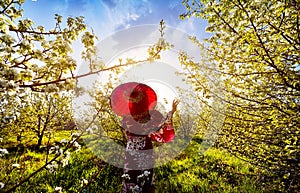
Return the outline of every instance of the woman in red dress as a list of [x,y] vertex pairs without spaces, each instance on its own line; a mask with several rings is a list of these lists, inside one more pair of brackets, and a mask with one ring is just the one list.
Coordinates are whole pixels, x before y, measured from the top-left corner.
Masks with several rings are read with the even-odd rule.
[[154,192],[153,174],[154,162],[152,141],[163,143],[166,143],[174,139],[174,129],[172,123],[172,119],[173,115],[176,110],[179,101],[173,100],[172,109],[165,117],[158,111],[154,109],[156,105],[157,98],[156,94],[151,87],[141,83],[130,82],[118,86],[113,92],[111,96],[111,106],[114,112],[122,117],[122,127],[126,136],[127,142],[125,153],[124,165],[123,184],[122,193],[135,192],[150,193]]

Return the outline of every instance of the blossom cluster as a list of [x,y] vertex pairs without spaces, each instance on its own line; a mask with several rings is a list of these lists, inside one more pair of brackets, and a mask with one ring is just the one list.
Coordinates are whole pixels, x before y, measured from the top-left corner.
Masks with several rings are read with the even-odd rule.
[[6,150],[8,149],[4,149],[0,148],[0,157],[2,157],[8,154],[10,153]]

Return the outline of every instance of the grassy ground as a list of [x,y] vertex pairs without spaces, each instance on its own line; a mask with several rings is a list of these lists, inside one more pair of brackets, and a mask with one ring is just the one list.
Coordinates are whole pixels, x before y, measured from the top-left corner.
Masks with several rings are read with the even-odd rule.
[[[221,150],[212,148],[203,155],[198,152],[200,145],[199,140],[194,140],[185,150],[172,161],[165,165],[155,168],[155,174],[156,191],[160,193],[167,192],[243,192],[264,192],[264,188],[259,182],[261,171],[254,167],[236,158]],[[71,158],[66,166],[58,165],[54,173],[47,169],[42,170],[27,182],[17,188],[15,192],[55,192],[55,188],[61,187],[63,192],[120,192],[122,183],[121,181],[122,169],[111,166],[103,162],[83,145],[79,152],[72,148]],[[45,152],[32,150],[28,147],[22,152],[15,151],[0,160],[0,168],[6,168],[1,170],[0,181],[6,185],[2,190],[12,186],[20,180],[29,175],[44,164],[47,159],[49,160],[55,155],[48,155],[48,159]],[[62,139],[70,136],[70,131],[63,131],[54,138],[51,139],[51,144],[54,144]],[[6,146],[12,145],[16,145],[12,139]],[[20,164],[17,168],[13,166],[14,162]]]
[[188,148],[176,159],[161,167],[156,169],[156,183],[158,192],[231,192],[263,192],[263,189],[257,183],[258,176],[257,175],[257,169],[242,161],[236,158],[231,156],[224,151],[216,149],[210,149],[203,155],[199,154],[198,150],[201,145],[196,142],[192,142]]

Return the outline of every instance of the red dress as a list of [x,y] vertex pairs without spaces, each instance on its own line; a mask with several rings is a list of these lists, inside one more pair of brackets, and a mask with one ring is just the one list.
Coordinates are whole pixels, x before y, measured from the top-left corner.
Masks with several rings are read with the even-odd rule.
[[144,193],[149,192],[154,192],[153,175],[154,162],[152,141],[164,143],[168,142],[174,139],[174,129],[172,125],[172,116],[171,112],[167,114],[165,119],[160,112],[154,110],[150,112],[150,119],[146,121],[137,121],[132,118],[132,116],[125,116],[122,121],[122,127],[125,131],[127,140],[127,144],[125,154],[124,167],[123,182],[123,186],[122,193],[133,192],[140,192]]

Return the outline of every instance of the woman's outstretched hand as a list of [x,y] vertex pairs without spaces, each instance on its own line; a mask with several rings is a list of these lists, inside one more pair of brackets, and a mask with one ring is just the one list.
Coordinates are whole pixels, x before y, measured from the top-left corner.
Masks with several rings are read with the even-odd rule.
[[174,113],[177,109],[177,105],[179,104],[179,100],[178,99],[174,99],[172,105],[172,110],[171,111],[173,115]]

